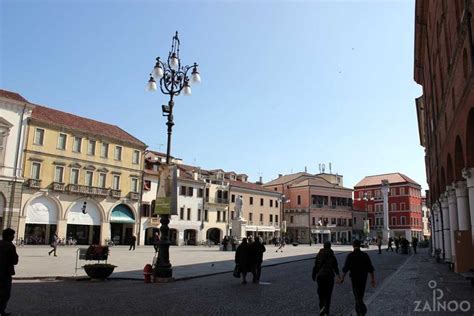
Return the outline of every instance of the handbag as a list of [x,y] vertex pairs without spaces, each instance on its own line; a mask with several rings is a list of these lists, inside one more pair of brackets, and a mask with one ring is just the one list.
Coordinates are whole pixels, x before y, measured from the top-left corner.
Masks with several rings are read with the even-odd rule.
[[241,273],[239,264],[236,264],[236,265],[233,272],[233,276],[236,278],[240,278],[240,275]]

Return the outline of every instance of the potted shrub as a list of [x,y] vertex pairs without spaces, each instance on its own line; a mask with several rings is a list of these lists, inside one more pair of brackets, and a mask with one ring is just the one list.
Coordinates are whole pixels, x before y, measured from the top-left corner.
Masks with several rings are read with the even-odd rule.
[[[107,278],[111,275],[114,270],[116,266],[111,264],[108,264],[107,261],[109,253],[109,247],[107,246],[95,245],[91,245],[87,250],[85,258],[87,260],[97,260],[97,263],[84,265],[83,267],[87,275],[92,279],[98,279],[103,280]],[[101,261],[105,261],[105,263],[101,263]]]

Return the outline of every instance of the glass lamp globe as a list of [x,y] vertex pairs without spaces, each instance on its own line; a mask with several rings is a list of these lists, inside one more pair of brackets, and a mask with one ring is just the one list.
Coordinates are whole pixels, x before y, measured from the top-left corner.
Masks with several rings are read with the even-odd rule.
[[163,68],[158,64],[154,67],[153,72],[153,74],[155,78],[160,79],[163,77],[164,73]]
[[193,70],[191,78],[191,82],[194,84],[199,84],[201,82],[201,78],[199,72],[197,70]]
[[170,59],[170,67],[174,70],[178,70],[179,63],[175,53],[173,53],[171,58]]
[[150,92],[153,92],[157,90],[157,86],[155,81],[153,77],[150,77],[150,78],[147,84],[146,90]]
[[187,83],[183,88],[183,95],[188,96],[190,96],[192,94],[191,89],[191,88]]

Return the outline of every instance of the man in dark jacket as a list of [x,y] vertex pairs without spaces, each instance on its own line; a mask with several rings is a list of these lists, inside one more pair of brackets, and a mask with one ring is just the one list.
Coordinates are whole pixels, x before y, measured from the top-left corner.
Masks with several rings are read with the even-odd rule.
[[372,287],[376,286],[374,271],[374,269],[369,256],[360,249],[360,240],[354,240],[353,245],[354,250],[347,257],[343,269],[343,275],[341,280],[341,284],[343,282],[346,274],[350,272],[353,293],[355,300],[355,308],[358,316],[367,314],[367,308],[363,301],[363,299],[365,292],[368,274],[370,274]]
[[235,256],[235,263],[239,265],[240,271],[242,275],[242,284],[246,284],[247,283],[246,278],[247,273],[252,271],[252,264],[251,251],[250,246],[247,241],[247,238],[243,238],[241,243],[237,248]]
[[129,251],[132,250],[133,247],[133,250],[135,250],[136,236],[134,235],[132,235],[130,239],[130,244]]
[[412,246],[415,254],[417,253],[418,239],[417,237],[412,237]]
[[10,314],[5,312],[6,307],[11,293],[12,280],[12,276],[15,275],[14,265],[18,264],[18,256],[16,252],[16,248],[12,242],[14,240],[15,230],[8,228],[3,231],[2,238],[4,239],[0,241],[0,315],[4,316]]
[[330,306],[332,293],[334,285],[334,276],[337,275],[339,283],[340,279],[338,265],[337,260],[331,248],[331,243],[327,241],[324,244],[324,248],[320,250],[316,257],[312,275],[313,281],[317,281],[318,287],[319,306],[320,310],[320,315],[329,315]]
[[261,274],[261,268],[263,260],[263,254],[266,250],[265,246],[262,243],[260,237],[256,237],[255,242],[250,245],[251,247],[252,254],[253,260],[253,283],[259,283]]

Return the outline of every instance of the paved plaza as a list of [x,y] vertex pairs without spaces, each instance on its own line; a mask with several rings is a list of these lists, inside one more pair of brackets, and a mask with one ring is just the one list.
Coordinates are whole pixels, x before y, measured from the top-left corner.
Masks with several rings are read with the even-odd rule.
[[[267,247],[266,259],[262,274],[262,281],[260,285],[251,284],[243,285],[228,272],[198,278],[184,279],[165,284],[145,284],[140,280],[111,279],[105,282],[79,281],[71,279],[61,280],[15,280],[9,309],[17,315],[185,315],[235,315],[239,314],[260,315],[274,314],[281,315],[316,315],[318,308],[316,285],[311,279],[312,260],[299,260],[312,257],[317,247],[289,247],[287,252],[275,254],[272,247]],[[427,249],[422,249],[418,255],[403,255],[384,251],[381,256],[372,248],[369,252],[375,268],[378,285],[375,289],[367,286],[366,301],[369,311],[368,315],[433,315],[430,311],[416,312],[417,302],[432,304],[433,297],[429,282],[435,281],[439,290],[443,291],[442,301],[468,302],[471,307],[468,313],[453,312],[448,315],[474,315],[474,290],[466,280],[450,271],[446,265],[436,263],[427,253]],[[234,253],[222,253],[213,248],[172,248],[172,258],[175,262],[175,274],[186,271],[186,267],[204,265],[218,267],[226,261],[233,267],[230,259]],[[332,315],[352,315],[354,304],[349,278],[344,284],[335,286],[331,308]],[[115,248],[110,262],[128,259],[127,250],[123,248]],[[335,246],[340,267],[342,267],[347,253]],[[146,258],[151,249],[143,247],[130,257],[141,257]],[[178,263],[185,260],[189,261],[187,265]],[[54,264],[49,264],[50,269],[56,269]],[[132,259],[137,265],[139,259]],[[267,265],[271,262],[281,264]],[[21,252],[28,251],[25,247]],[[448,314],[442,312],[437,315]]]
[[[179,279],[232,271],[234,267],[234,260],[235,252],[229,251],[219,251],[218,246],[207,247],[199,246],[170,247],[170,259],[174,269],[174,278]],[[57,252],[58,257],[48,256],[48,252],[52,248],[44,246],[26,246],[17,248],[20,257],[20,261],[16,269],[16,279],[43,277],[75,277],[76,254],[78,247],[68,246],[58,247]],[[136,251],[129,251],[129,246],[116,246],[110,248],[110,254],[108,262],[117,266],[111,278],[138,279],[143,280],[143,269],[146,263],[151,264],[155,253],[153,246],[146,246],[136,247]],[[315,245],[311,246],[305,245],[294,246],[290,245],[283,248],[283,252],[276,252],[276,247],[267,245],[267,251],[264,257],[264,265],[271,265],[313,258],[322,245]],[[349,251],[351,246],[334,246],[335,251]],[[80,269],[76,272],[79,277],[86,275],[84,270]],[[77,264],[81,266],[89,262],[81,260]]]

